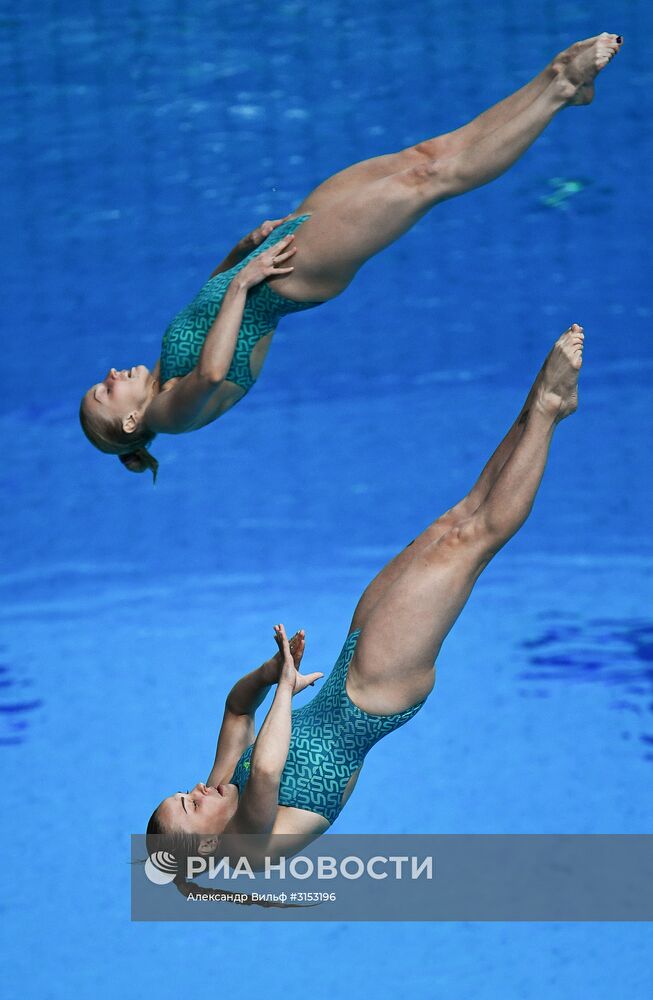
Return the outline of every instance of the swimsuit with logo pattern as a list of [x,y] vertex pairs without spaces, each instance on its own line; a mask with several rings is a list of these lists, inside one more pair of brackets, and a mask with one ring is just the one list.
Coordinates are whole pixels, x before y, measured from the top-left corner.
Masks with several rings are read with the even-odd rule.
[[[299,228],[310,215],[301,215],[275,228],[265,241],[236,266],[209,279],[191,303],[176,316],[164,334],[160,360],[160,381],[162,385],[172,378],[187,375],[196,365],[209,330],[215,320],[231,280],[251,259]],[[317,306],[320,302],[295,302],[275,292],[268,282],[264,281],[248,291],[243,317],[234,353],[226,379],[235,383],[248,392],[255,382],[250,367],[250,355],[257,342],[275,329],[282,316]]]
[[[346,677],[360,633],[360,628],[349,635],[334,667],[318,694],[304,706],[292,712],[292,726],[289,753],[281,778],[278,804],[308,810],[323,816],[332,824],[340,812],[342,795],[353,773],[360,768],[367,753],[378,741],[410,720],[423,705],[424,700],[400,713],[383,716],[366,713],[353,703],[346,692]],[[253,744],[241,756],[230,782],[236,785],[240,794],[248,781]]]

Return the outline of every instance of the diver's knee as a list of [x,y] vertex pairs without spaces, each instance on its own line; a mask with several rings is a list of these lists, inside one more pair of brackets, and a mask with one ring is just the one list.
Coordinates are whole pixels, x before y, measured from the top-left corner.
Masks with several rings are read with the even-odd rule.
[[405,170],[401,176],[404,181],[408,186],[417,187],[421,187],[435,183],[442,175],[442,161],[431,157],[422,157],[409,168]]
[[471,559],[475,562],[479,561],[486,562],[501,546],[496,536],[486,525],[484,518],[475,513],[470,516],[457,518],[451,517],[450,526],[433,545],[428,547],[425,554],[435,561],[455,561],[461,559]]
[[414,189],[421,201],[431,204],[439,200],[456,193],[460,184],[460,180],[457,176],[455,165],[451,159],[436,157],[423,157],[409,169],[404,171],[402,175],[404,183],[410,188]]

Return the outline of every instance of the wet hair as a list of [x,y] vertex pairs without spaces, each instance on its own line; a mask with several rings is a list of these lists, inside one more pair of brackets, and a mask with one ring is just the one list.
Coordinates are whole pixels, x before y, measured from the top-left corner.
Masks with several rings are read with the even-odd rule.
[[[162,851],[173,855],[178,869],[174,879],[174,885],[181,894],[187,898],[198,889],[193,883],[186,880],[187,860],[190,856],[197,856],[202,836],[169,828],[161,822],[159,805],[149,819],[146,831],[146,849],[149,856]],[[254,899],[249,895],[238,891],[238,900],[234,899],[234,892],[220,889],[211,889],[217,902],[236,902],[242,905],[257,905],[267,908],[294,908],[293,904]]]
[[124,431],[121,420],[117,418],[111,419],[99,418],[97,414],[90,414],[85,405],[85,396],[80,403],[79,417],[82,429],[86,437],[96,448],[104,453],[116,455],[122,464],[131,472],[142,473],[149,469],[152,473],[154,483],[156,480],[159,464],[146,448],[156,436],[148,431],[136,431],[130,434]]

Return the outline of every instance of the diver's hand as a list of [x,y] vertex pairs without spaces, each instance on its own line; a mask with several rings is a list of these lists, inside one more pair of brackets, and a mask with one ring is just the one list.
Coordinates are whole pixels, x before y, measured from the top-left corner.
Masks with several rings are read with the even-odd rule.
[[279,219],[265,221],[244,238],[243,243],[248,249],[248,253],[260,246],[273,230],[288,220],[289,216]]
[[[305,649],[305,633],[303,629],[299,629],[288,641],[290,650],[296,670],[299,670],[301,662]],[[277,651],[274,658],[280,669],[283,659],[283,655],[281,651]]]
[[263,243],[266,238],[280,225],[289,219],[289,215],[284,218],[275,220],[267,220],[250,233],[243,237],[214,270],[211,274],[211,278],[232,268],[241,262]]
[[280,650],[269,663],[277,673],[276,682],[280,684],[284,683],[291,684],[293,695],[298,693],[324,676],[320,671],[305,675],[298,673],[305,646],[305,634],[303,630],[299,631],[288,641],[283,625],[274,625],[274,637]]
[[273,275],[285,275],[291,273],[294,267],[285,263],[296,253],[296,248],[291,245],[295,236],[291,234],[250,260],[242,270],[237,274],[233,280],[238,283],[239,287],[248,290]]

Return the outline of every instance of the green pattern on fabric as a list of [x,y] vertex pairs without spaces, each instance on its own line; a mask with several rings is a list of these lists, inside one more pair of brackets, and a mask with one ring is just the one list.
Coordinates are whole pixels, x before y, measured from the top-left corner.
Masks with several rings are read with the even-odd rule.
[[[292,806],[317,813],[333,823],[340,811],[342,795],[352,774],[361,766],[366,755],[374,744],[412,719],[423,705],[423,701],[402,712],[386,716],[370,715],[354,705],[346,692],[346,677],[360,633],[360,628],[349,635],[334,667],[318,694],[302,708],[293,711],[289,753],[281,778],[278,801],[280,805]],[[253,743],[242,755],[230,780],[241,793],[249,777]]]
[[[196,366],[208,332],[218,314],[226,291],[234,275],[244,268],[248,261],[296,230],[309,216],[303,215],[277,226],[264,242],[236,266],[210,279],[190,304],[177,315],[165,332],[162,343],[160,376],[162,385],[172,378],[186,375]],[[291,313],[305,310],[321,304],[317,302],[295,302],[280,295],[265,281],[251,289],[248,293],[241,326],[232,360],[226,378],[237,384],[247,392],[254,384],[249,361],[252,350],[260,339],[275,329],[281,317]]]

